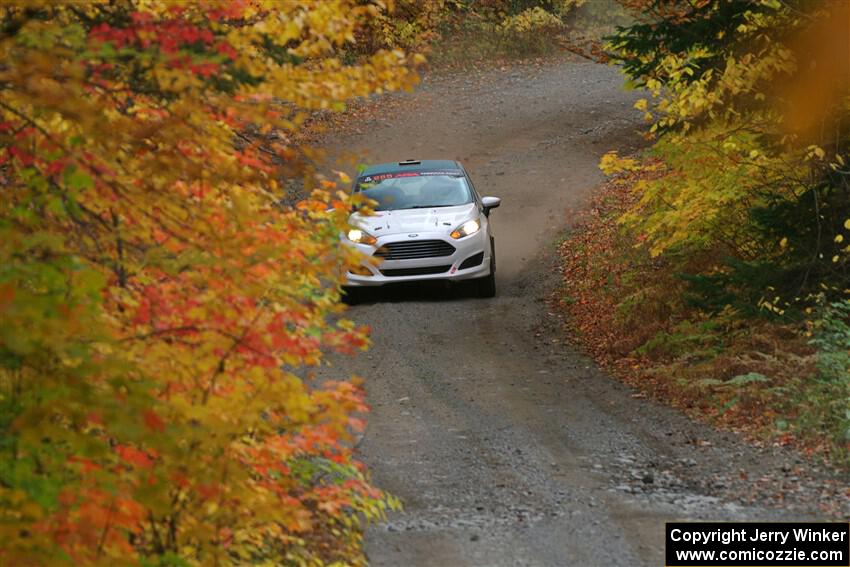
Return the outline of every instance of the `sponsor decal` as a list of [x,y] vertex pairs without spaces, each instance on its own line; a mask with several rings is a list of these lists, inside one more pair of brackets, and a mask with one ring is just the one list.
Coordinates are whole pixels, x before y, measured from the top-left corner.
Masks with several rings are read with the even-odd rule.
[[434,170],[432,171],[423,171],[411,172],[407,171],[403,172],[385,173],[381,173],[368,176],[361,179],[359,183],[373,183],[382,181],[387,179],[404,178],[426,176],[439,176],[462,177],[462,173],[458,170]]

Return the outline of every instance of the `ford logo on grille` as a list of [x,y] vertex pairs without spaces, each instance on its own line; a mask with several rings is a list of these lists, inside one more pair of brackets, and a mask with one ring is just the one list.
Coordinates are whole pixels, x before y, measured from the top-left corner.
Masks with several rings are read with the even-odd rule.
[[418,236],[418,234],[408,234],[408,237],[413,238]]

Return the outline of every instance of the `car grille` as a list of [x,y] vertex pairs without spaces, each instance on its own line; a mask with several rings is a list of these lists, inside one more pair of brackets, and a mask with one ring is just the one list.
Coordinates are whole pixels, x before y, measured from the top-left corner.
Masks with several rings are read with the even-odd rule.
[[455,252],[455,248],[448,242],[441,240],[410,240],[412,241],[392,242],[384,245],[375,252],[375,256],[383,258],[387,260],[395,260],[414,259],[449,256]]
[[389,277],[395,277],[421,275],[426,275],[444,273],[450,269],[451,265],[419,267],[414,268],[392,269],[380,270],[383,275]]

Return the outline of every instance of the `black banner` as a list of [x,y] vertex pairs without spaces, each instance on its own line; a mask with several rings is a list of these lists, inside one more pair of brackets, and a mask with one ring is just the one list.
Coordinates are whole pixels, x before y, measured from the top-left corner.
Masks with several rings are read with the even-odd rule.
[[804,522],[799,523],[753,522],[741,523],[706,522],[702,523],[666,523],[665,563],[667,567],[700,567],[705,566],[766,567],[780,566],[823,567],[850,567],[850,523],[826,523]]

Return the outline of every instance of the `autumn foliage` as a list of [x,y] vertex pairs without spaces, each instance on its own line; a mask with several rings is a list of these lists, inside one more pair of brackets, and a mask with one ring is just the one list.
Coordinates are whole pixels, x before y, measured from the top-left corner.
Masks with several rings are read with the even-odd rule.
[[[350,452],[352,433],[363,427],[358,415],[366,410],[360,388],[347,376],[317,384],[309,372],[331,351],[352,352],[366,347],[367,333],[339,316],[340,269],[352,261],[336,245],[350,206],[335,184],[312,170],[314,151],[296,144],[307,110],[342,109],[349,98],[413,85],[410,61],[399,51],[378,51],[346,65],[339,59],[363,24],[379,13],[379,5],[348,0],[175,3],[127,1],[97,3],[16,2],[0,8],[0,191],[0,562],[7,565],[143,563],[153,565],[360,562],[358,522],[381,514],[394,501],[373,487]],[[293,208],[281,205],[283,181],[315,190]]]
[[644,117],[649,148],[639,156],[606,155],[599,166],[612,176],[593,210],[599,214],[585,222],[563,246],[568,295],[562,300],[594,354],[616,367],[627,380],[668,401],[764,439],[796,443],[847,463],[850,459],[850,173],[850,52],[847,44],[850,12],[845,1],[622,0],[635,19],[609,38],[609,49],[631,86],[641,88],[644,95],[634,106]]

